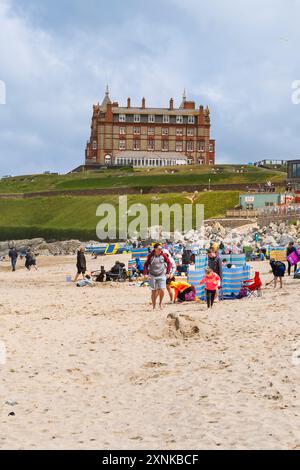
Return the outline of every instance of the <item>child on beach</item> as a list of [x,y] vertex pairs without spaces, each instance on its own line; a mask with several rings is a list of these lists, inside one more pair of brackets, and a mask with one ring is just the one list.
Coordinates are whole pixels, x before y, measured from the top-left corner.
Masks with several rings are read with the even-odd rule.
[[207,304],[208,308],[212,308],[214,303],[217,291],[220,284],[220,276],[213,271],[210,267],[207,267],[205,273],[206,271],[206,274],[204,278],[200,281],[200,285],[205,285],[206,292],[206,296]]
[[283,278],[285,275],[286,267],[284,263],[280,261],[276,261],[275,259],[270,259],[270,264],[272,271],[274,277],[273,280],[266,284],[267,286],[271,284],[272,283],[274,283],[274,289],[275,287],[276,289],[278,280],[279,280],[280,287],[282,290],[283,286]]

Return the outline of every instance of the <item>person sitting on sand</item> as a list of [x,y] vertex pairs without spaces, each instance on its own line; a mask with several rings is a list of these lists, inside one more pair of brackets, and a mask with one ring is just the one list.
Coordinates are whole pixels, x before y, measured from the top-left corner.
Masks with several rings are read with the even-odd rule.
[[77,282],[77,287],[86,287],[86,286],[90,287],[94,287],[94,283],[90,275],[85,275],[83,279]]
[[169,257],[163,253],[163,249],[161,243],[156,243],[154,246],[154,250],[149,254],[146,261],[144,265],[144,275],[146,280],[148,280],[151,291],[151,297],[153,309],[157,308],[156,307],[156,303],[159,296],[159,305],[162,309],[162,305],[166,286],[167,275],[169,278],[172,266]]
[[78,279],[80,275],[81,275],[83,279],[84,279],[86,271],[87,271],[86,258],[84,253],[85,251],[84,247],[80,247],[80,248],[77,254],[77,263],[76,265],[77,269],[77,273],[74,279],[74,282],[77,282]]
[[205,277],[200,281],[200,285],[205,285],[205,286],[207,305],[209,309],[212,308],[215,300],[218,287],[220,283],[220,276],[213,271],[210,267],[207,267],[205,271]]
[[283,287],[283,278],[285,274],[286,268],[285,264],[284,263],[280,261],[276,261],[275,259],[271,259],[270,261],[270,265],[272,269],[273,275],[274,276],[273,280],[265,285],[269,285],[274,282],[274,288],[278,287],[277,286],[277,281],[279,280],[281,290]]

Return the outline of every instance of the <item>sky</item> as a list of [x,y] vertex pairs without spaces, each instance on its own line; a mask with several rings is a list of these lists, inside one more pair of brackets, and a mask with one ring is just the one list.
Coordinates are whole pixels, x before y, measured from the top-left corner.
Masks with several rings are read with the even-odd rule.
[[0,0],[0,103],[4,101],[4,88],[6,92],[6,103],[0,105],[0,175],[26,174],[47,171],[67,172],[84,162],[84,148],[90,132],[92,105],[103,99],[106,84],[109,84],[111,99],[125,105],[129,95],[133,104],[139,105],[144,95],[148,106],[167,107],[171,96],[179,106],[184,87],[189,99],[210,107],[212,124],[211,137],[216,139],[216,155],[218,163],[248,163],[266,158],[281,159],[300,158],[300,105],[292,102],[293,83],[300,79],[299,45],[300,41],[300,0],[150,0],[17,0]]

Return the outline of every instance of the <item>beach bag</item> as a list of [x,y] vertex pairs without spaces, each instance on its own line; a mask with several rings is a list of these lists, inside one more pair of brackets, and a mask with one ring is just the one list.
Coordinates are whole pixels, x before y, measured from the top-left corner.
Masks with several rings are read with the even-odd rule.
[[242,287],[240,291],[236,297],[237,299],[241,299],[247,297],[248,293],[247,289],[244,287]]
[[185,301],[189,302],[197,300],[196,299],[196,290],[194,286],[191,286],[191,288],[190,292],[186,293],[185,296]]
[[196,293],[193,291],[190,292],[186,294],[185,295],[185,301],[189,302],[197,300],[196,299]]
[[295,251],[290,254],[292,255],[289,255],[287,259],[292,266],[293,266],[299,263],[300,259],[300,250],[298,250],[298,252]]

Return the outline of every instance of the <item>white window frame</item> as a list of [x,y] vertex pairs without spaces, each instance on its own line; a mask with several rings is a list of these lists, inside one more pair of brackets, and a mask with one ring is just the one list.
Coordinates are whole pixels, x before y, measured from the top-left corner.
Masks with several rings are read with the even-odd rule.
[[205,143],[206,142],[200,141],[198,143],[198,151],[201,152],[205,152]]
[[119,132],[120,135],[126,135],[126,127],[120,127]]
[[176,152],[183,152],[183,142],[181,141],[177,141],[176,144]]
[[193,141],[187,141],[187,152],[193,152],[194,150],[194,145]]
[[183,128],[176,128],[176,136],[183,136]]
[[164,136],[165,135],[169,135],[169,129],[167,128],[162,128],[162,135]]
[[179,124],[183,124],[183,116],[181,115],[177,115],[176,118],[176,123]]
[[215,145],[211,144],[209,146],[209,152],[212,153],[214,152],[214,146]]
[[141,116],[138,114],[134,114],[134,123],[140,123],[141,121]]
[[151,114],[149,115],[148,116],[148,123],[155,123],[155,115]]
[[187,136],[190,137],[194,137],[194,129],[187,129]]
[[141,135],[141,128],[139,127],[134,127],[133,132],[134,135]]
[[[147,144],[148,151],[154,151],[155,149],[155,141],[151,139],[148,139],[148,146]],[[150,144],[151,141],[151,146]]]
[[[168,152],[169,150],[169,141],[167,140],[162,140],[162,147],[161,145],[162,152]],[[164,144],[166,143],[167,144],[167,148],[164,148]]]
[[148,127],[148,135],[155,135],[155,128],[153,127]]
[[193,116],[188,116],[188,124],[195,124],[195,117]]
[[136,151],[140,151],[140,140],[134,140],[133,143],[133,150]]
[[98,146],[97,144],[97,140],[94,140],[92,146],[93,150],[97,150]]
[[119,122],[126,122],[126,115],[124,114],[119,114]]
[[170,119],[169,115],[163,115],[163,123],[165,124],[169,124],[170,120]]
[[120,139],[119,144],[119,150],[122,151],[126,150],[126,140],[122,139]]

